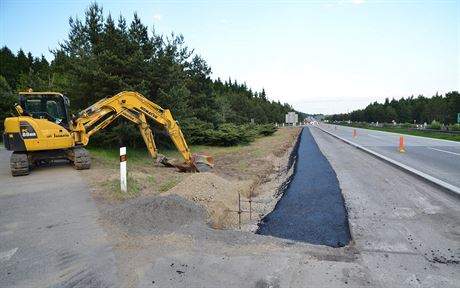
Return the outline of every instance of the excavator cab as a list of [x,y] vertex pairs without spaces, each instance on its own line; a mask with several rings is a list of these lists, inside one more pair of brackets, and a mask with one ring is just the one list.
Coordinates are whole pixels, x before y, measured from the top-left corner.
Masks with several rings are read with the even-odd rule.
[[20,92],[19,95],[20,105],[26,115],[36,119],[44,119],[57,124],[69,130],[69,122],[70,118],[69,111],[69,99],[65,96],[59,93],[53,92]]
[[6,149],[13,152],[10,159],[11,172],[13,176],[28,175],[29,169],[33,164],[38,165],[59,159],[67,159],[71,161],[77,169],[85,169],[89,168],[89,158],[86,154],[82,157],[76,158],[81,154],[86,152],[81,149],[77,150],[69,125],[69,101],[64,95],[54,92],[29,92],[19,92],[19,104],[15,107],[19,115],[16,117],[6,117],[4,124],[5,130],[3,135],[4,145]]

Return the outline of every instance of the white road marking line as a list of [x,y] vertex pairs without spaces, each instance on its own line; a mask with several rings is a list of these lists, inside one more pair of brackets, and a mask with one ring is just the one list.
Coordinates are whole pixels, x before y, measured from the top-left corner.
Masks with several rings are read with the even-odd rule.
[[381,137],[369,134],[368,135],[368,136],[376,138],[381,139]]
[[15,248],[4,252],[0,252],[0,262],[3,261],[7,261],[17,252],[18,248]]
[[460,154],[458,153],[453,152],[439,149],[430,147],[426,147],[429,149],[430,149],[442,152],[456,155],[460,156]]

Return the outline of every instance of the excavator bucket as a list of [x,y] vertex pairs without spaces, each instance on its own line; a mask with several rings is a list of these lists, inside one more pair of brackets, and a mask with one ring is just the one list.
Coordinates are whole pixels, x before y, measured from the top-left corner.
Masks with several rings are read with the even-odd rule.
[[214,166],[214,160],[212,156],[192,154],[190,163],[184,162],[180,162],[179,160],[172,158],[168,158],[162,155],[159,158],[159,162],[166,166],[170,167],[174,167],[178,169],[182,172],[206,172]]
[[213,168],[214,164],[214,160],[212,156],[203,155],[193,154],[191,158],[191,161],[197,172],[205,172],[209,171],[210,168]]

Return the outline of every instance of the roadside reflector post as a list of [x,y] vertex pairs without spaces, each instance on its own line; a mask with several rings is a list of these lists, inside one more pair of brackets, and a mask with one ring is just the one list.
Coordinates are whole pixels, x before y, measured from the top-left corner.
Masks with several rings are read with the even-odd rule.
[[121,147],[120,150],[120,187],[122,192],[127,192],[127,175],[126,156],[126,147]]
[[355,128],[354,131],[353,137],[356,138],[357,136],[357,131]]
[[405,152],[404,147],[404,137],[402,136],[400,136],[399,151],[400,152]]

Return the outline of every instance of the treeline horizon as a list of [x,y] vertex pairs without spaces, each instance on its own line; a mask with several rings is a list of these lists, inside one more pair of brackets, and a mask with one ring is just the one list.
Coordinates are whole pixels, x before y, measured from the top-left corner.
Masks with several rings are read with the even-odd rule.
[[[253,91],[244,83],[239,83],[235,80],[211,79],[211,68],[205,60],[186,45],[184,38],[181,34],[161,35],[144,25],[136,13],[131,23],[127,23],[126,19],[121,15],[115,21],[110,13],[105,17],[101,6],[94,2],[86,9],[84,20],[69,18],[69,36],[53,50],[54,59],[49,63],[45,57],[34,57],[30,52],[26,54],[21,48],[16,55],[5,45],[0,51],[0,93],[2,98],[0,120],[3,126],[3,120],[12,111],[15,93],[31,87],[35,91],[59,91],[69,97],[71,104],[71,110],[74,114],[105,97],[109,97],[125,90],[137,91],[159,105],[172,111],[174,118],[180,122],[187,137],[188,131],[217,130],[224,125],[225,131],[229,129],[234,132],[244,134],[248,127],[242,127],[254,120],[255,124],[283,123],[286,112],[295,111],[291,105],[277,101],[269,100],[265,90]],[[130,142],[134,145],[143,141],[134,125],[129,126],[122,120],[114,124],[112,128],[102,132],[110,144]],[[296,111],[299,115],[299,119],[303,119],[303,113]],[[194,143],[207,144],[199,141]]]
[[339,114],[327,115],[325,119],[331,121],[346,121],[376,123],[374,122],[385,123],[390,123],[394,121],[398,123],[425,123],[429,124],[434,121],[445,125],[457,123],[457,114],[460,113],[460,95],[458,91],[452,91],[442,95],[436,94],[429,98],[422,95],[416,97],[412,96],[405,98],[404,97],[398,100],[386,98],[384,103],[372,102],[366,108],[355,110],[349,113],[343,113]]

